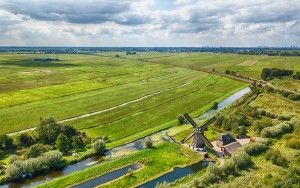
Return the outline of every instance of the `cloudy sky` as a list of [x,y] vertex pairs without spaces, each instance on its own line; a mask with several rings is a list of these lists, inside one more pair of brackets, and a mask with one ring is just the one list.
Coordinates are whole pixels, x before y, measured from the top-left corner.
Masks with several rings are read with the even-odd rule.
[[195,0],[0,0],[0,45],[39,46],[194,46],[281,46],[300,45],[300,0]]

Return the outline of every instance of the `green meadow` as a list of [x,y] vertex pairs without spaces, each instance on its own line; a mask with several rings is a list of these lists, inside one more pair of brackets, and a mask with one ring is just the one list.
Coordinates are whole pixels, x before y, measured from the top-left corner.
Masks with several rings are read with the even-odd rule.
[[187,68],[163,64],[145,63],[135,59],[115,58],[112,53],[93,55],[56,55],[61,60],[57,62],[37,62],[32,59],[41,56],[52,56],[50,55],[18,54],[4,54],[0,56],[1,75],[0,112],[1,125],[0,132],[9,133],[34,127],[39,123],[38,119],[51,116],[59,120],[63,120],[82,115],[104,110],[104,112],[90,116],[82,117],[65,122],[85,131],[91,137],[106,136],[112,141],[111,146],[119,145],[171,126],[177,123],[176,119],[179,114],[186,112],[196,112],[200,113],[210,108],[213,102],[217,101],[246,86],[246,84],[218,76]]

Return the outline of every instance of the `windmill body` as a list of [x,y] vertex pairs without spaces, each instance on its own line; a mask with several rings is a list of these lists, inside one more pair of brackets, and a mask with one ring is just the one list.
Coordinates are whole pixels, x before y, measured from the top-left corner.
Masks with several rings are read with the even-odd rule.
[[202,151],[204,150],[206,146],[213,148],[213,146],[208,140],[205,136],[204,133],[203,126],[201,127],[197,126],[197,125],[191,117],[190,117],[187,113],[183,115],[190,123],[193,126],[194,130],[192,133],[181,141],[182,144],[186,143],[189,139],[192,139],[192,141],[190,145],[193,149]]

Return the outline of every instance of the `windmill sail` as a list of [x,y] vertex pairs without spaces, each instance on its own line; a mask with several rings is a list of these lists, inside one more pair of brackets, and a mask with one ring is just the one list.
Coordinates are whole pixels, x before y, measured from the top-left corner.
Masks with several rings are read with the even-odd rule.
[[188,120],[195,129],[197,128],[197,124],[195,122],[189,115],[190,114],[185,113],[183,116]]
[[196,133],[193,131],[191,134],[182,140],[181,139],[181,143],[184,143],[195,135]]

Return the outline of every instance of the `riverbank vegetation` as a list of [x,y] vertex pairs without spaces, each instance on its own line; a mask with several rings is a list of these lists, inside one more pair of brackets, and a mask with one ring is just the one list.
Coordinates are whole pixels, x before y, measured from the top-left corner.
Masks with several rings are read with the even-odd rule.
[[202,156],[195,152],[191,151],[186,147],[175,144],[175,143],[170,142],[168,143],[164,143],[160,145],[155,146],[154,148],[142,150],[131,155],[110,161],[105,162],[80,171],[75,172],[65,176],[39,186],[37,187],[64,187],[73,186],[94,178],[99,176],[110,171],[126,166],[130,164],[141,164],[143,167],[139,170],[133,172],[129,175],[127,174],[116,180],[100,187],[129,187],[136,186],[143,183],[172,170],[172,168],[180,166],[185,166],[189,164],[194,163],[202,159]]

